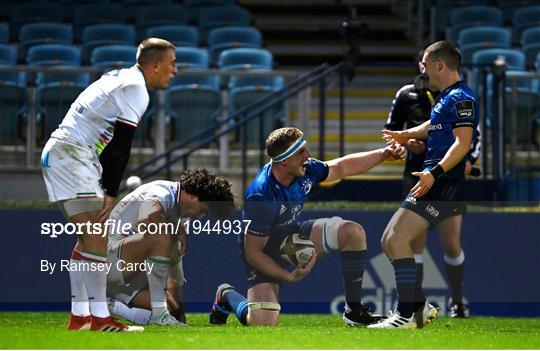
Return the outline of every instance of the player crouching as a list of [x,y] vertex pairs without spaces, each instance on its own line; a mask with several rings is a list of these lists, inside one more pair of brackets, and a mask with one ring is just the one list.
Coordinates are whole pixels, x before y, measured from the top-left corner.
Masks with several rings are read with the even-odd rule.
[[[187,239],[182,225],[177,225],[182,218],[203,218],[209,211],[221,219],[231,216],[235,210],[234,197],[231,191],[231,185],[227,180],[215,176],[202,168],[184,171],[178,182],[159,180],[140,186],[124,197],[113,209],[109,219],[115,222],[108,243],[108,261],[112,264],[107,279],[107,291],[109,298],[109,307],[112,313],[136,323],[175,326],[186,326],[182,300],[182,287],[184,280],[182,265],[182,258],[187,248]],[[150,230],[151,227],[164,229],[156,233]],[[139,266],[139,270],[131,270],[127,268]]]

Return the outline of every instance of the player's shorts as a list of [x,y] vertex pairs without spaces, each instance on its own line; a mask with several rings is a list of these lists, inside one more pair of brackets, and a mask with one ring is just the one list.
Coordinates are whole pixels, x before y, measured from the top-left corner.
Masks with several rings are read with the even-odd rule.
[[54,138],[50,138],[47,142],[43,150],[41,157],[41,164],[45,182],[50,201],[54,202],[71,199],[96,198],[104,198],[104,192],[100,184],[102,172],[102,167],[100,163],[98,154],[90,148],[70,141]]
[[123,276],[123,272],[118,268],[122,266],[121,255],[123,240],[109,240],[107,247],[107,263],[111,264],[111,268],[109,273],[107,276],[107,295],[127,305],[128,305],[138,292],[145,289],[148,284],[147,274],[143,271],[139,272],[126,282]]
[[[281,285],[282,281],[275,279],[264,274],[260,272],[248,263],[244,257],[243,261],[245,266],[246,278],[248,282],[248,287],[250,288],[258,284],[265,283],[272,283],[276,284]],[[305,237],[309,237],[311,233],[315,220],[308,220],[299,223],[299,227],[298,232],[301,236]],[[284,261],[281,257],[275,257],[274,260],[284,268],[288,268],[289,264]]]
[[409,193],[401,205],[402,208],[408,209],[418,214],[428,222],[431,228],[436,227],[442,221],[446,219],[457,215],[466,213],[466,205],[464,201],[464,182],[455,183],[442,180],[437,180],[427,194],[417,200]]

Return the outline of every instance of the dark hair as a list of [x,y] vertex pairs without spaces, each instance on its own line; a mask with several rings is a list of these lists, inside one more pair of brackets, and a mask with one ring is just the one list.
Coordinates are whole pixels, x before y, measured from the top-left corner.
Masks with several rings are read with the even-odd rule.
[[166,40],[158,38],[148,38],[141,42],[138,47],[136,56],[136,60],[137,64],[142,65],[150,64],[158,60],[162,59],[166,51],[170,49],[174,50],[176,48],[173,44]]
[[202,168],[195,168],[184,171],[181,175],[179,180],[181,189],[192,195],[198,196],[199,201],[206,203],[209,207],[209,211],[216,215],[220,219],[230,218],[234,213],[236,209],[234,196],[231,191],[231,183],[225,179],[217,176]]
[[450,70],[457,71],[461,62],[461,54],[458,48],[453,44],[448,41],[445,40],[434,43],[428,46],[424,51],[428,56],[431,60],[435,60],[439,59],[443,61],[447,66]]
[[286,150],[290,146],[299,138],[304,134],[298,129],[293,127],[286,127],[277,129],[270,133],[270,134],[266,140],[266,149],[267,155],[271,158],[277,157]]

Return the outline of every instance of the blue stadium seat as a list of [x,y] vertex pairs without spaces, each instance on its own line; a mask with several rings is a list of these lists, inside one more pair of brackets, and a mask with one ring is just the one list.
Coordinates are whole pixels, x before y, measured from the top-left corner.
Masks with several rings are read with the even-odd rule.
[[540,26],[540,4],[535,6],[529,6],[517,9],[514,13],[512,21],[514,28],[515,38],[514,36],[515,42],[519,40],[523,31],[528,28]]
[[142,40],[147,29],[150,27],[166,25],[186,25],[188,21],[187,14],[185,8],[179,5],[155,5],[151,6],[138,7],[136,18],[136,23],[138,38]]
[[[206,129],[214,123],[221,113],[221,92],[217,86],[199,85],[195,84],[193,85],[180,85],[172,86],[168,89],[167,94],[166,113],[171,116],[174,124],[174,139],[180,141],[184,140]],[[212,132],[203,134],[202,139],[211,136]]]
[[436,10],[436,17],[435,21],[436,27],[436,39],[444,39],[445,35],[446,28],[449,22],[449,18],[448,14],[454,9],[462,7],[477,5],[487,5],[488,0],[436,0],[431,2]]
[[233,70],[256,69],[273,69],[273,57],[271,53],[265,49],[243,48],[237,48],[235,49],[229,49],[222,52],[219,57],[218,62],[218,66],[223,70]]
[[250,26],[252,21],[250,13],[246,10],[238,6],[211,6],[200,8],[198,20],[199,27],[200,43],[202,44],[206,43],[208,34],[212,29],[221,27],[232,26]]
[[252,27],[223,27],[214,29],[208,34],[208,45],[212,62],[217,63],[220,53],[225,50],[233,48],[262,48],[262,36],[259,31]]
[[128,45],[132,46],[135,45],[135,31],[134,26],[122,24],[98,24],[85,27],[82,34],[82,59],[83,63],[88,63],[93,50],[98,47],[108,45]]
[[80,41],[84,29],[86,26],[98,24],[125,24],[125,15],[121,6],[117,4],[101,3],[81,5],[76,7],[73,18],[73,22],[75,38]]
[[512,24],[512,19],[514,14],[517,9],[524,7],[535,5],[540,5],[540,0],[497,0],[497,6],[503,11],[504,17],[504,23],[510,25]]
[[8,44],[9,42],[9,28],[7,23],[0,23],[0,44]]
[[45,2],[32,2],[28,3],[18,4],[12,7],[10,26],[12,40],[16,40],[21,27],[25,24],[39,22],[55,22],[59,23],[63,22],[64,14],[62,7],[57,4]]
[[520,43],[526,58],[526,64],[527,68],[533,68],[535,62],[536,56],[540,51],[540,26],[529,28],[522,32]]
[[450,29],[447,35],[447,39],[452,40],[459,37],[459,32],[463,29],[476,26],[497,26],[502,27],[503,23],[503,16],[502,11],[495,7],[485,6],[471,6],[467,7],[453,9],[450,15]]
[[80,65],[81,60],[80,53],[80,49],[74,46],[61,44],[43,44],[34,46],[29,49],[26,60],[28,64],[33,65]]
[[171,83],[171,86],[204,86],[213,89],[219,89],[219,85],[220,81],[218,76],[213,76],[191,75],[183,70],[192,68],[197,69],[207,69],[209,66],[209,57],[207,51],[200,48],[180,47],[176,49],[176,60],[179,70],[179,72]]
[[41,23],[30,23],[22,26],[19,37],[19,55],[21,59],[26,57],[27,52],[30,47],[41,44],[60,44],[73,45],[73,31],[71,25],[67,24],[59,23],[39,22]]
[[90,61],[93,66],[102,67],[129,67],[135,64],[136,60],[136,56],[137,48],[133,46],[121,45],[108,45],[99,47],[93,50]]
[[472,63],[472,56],[476,51],[491,48],[511,48],[511,34],[509,30],[505,28],[484,26],[475,27],[464,29],[460,32],[458,42],[459,47],[462,54],[462,64],[468,64]]
[[146,32],[146,37],[155,37],[164,39],[169,41],[178,47],[197,47],[199,41],[198,36],[198,32],[196,28],[191,26],[175,25],[166,25],[162,26],[157,26],[148,28]]
[[[13,144],[17,139],[17,118],[24,105],[26,91],[25,87],[19,84],[19,74],[16,72],[0,72],[0,144]],[[5,65],[15,65],[17,62],[17,48],[9,45],[0,44],[0,66]]]
[[234,5],[236,1],[237,0],[184,0],[183,2],[184,6],[189,7],[195,7],[200,6],[198,7],[207,6],[211,6],[230,5]]

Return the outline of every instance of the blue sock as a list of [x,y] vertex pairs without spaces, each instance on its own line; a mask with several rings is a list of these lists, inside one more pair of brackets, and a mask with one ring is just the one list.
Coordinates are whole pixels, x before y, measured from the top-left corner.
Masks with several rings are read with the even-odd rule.
[[[393,260],[392,264],[393,264],[398,295],[398,310],[403,317],[409,318],[418,307],[424,303],[419,301],[425,301],[422,291],[417,291],[417,286],[416,282],[417,278],[416,265],[413,258],[405,258],[401,259]],[[417,295],[422,294],[422,297]]]
[[347,305],[353,310],[359,308],[361,305],[362,281],[366,263],[366,254],[367,250],[363,250],[361,251],[350,251],[340,252],[340,267],[342,275]]
[[223,299],[225,303],[228,303],[231,309],[235,314],[237,318],[243,325],[247,325],[248,302],[246,297],[243,296],[234,290],[231,289],[224,292],[223,295]]

